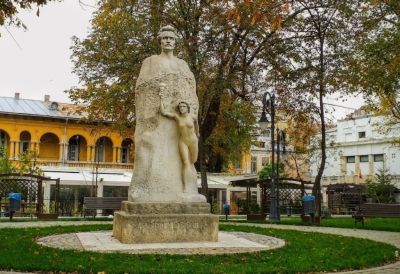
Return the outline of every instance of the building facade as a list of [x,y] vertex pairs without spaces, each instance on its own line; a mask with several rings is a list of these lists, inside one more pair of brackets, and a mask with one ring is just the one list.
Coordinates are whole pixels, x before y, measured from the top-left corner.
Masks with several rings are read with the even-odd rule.
[[[60,213],[67,216],[80,215],[82,211],[82,197],[86,196],[109,197],[127,197],[132,176],[133,164],[133,135],[125,137],[110,129],[110,123],[86,123],[82,121],[82,117],[74,114],[74,105],[51,101],[49,96],[45,96],[44,101],[22,99],[17,92],[14,98],[6,97],[0,97],[0,145],[4,147],[12,163],[18,166],[20,162],[20,153],[28,151],[36,152],[35,162],[43,171],[45,176],[54,179],[60,178]],[[237,178],[228,174],[208,175],[209,196],[213,198],[213,203],[217,213],[217,207],[220,211],[225,202],[232,204],[233,214],[238,213],[238,208],[234,206],[234,202],[245,197],[246,188],[231,187],[230,181]],[[55,182],[43,182],[43,194],[46,212],[51,212],[52,204],[55,197]],[[259,192],[255,191],[254,199],[259,201]],[[198,182],[198,188],[201,188],[201,181],[199,177]]]
[[[371,179],[381,168],[386,168],[393,178],[397,188],[400,188],[400,149],[392,144],[393,139],[398,138],[395,131],[389,131],[384,134],[378,132],[378,125],[382,123],[382,117],[374,116],[372,113],[361,108],[345,118],[337,122],[337,127],[327,131],[327,142],[328,144],[326,165],[323,174],[322,184],[326,186],[330,184],[345,183],[361,184],[365,183],[366,179]],[[311,170],[312,179],[316,177],[319,162],[316,155],[312,161]]]

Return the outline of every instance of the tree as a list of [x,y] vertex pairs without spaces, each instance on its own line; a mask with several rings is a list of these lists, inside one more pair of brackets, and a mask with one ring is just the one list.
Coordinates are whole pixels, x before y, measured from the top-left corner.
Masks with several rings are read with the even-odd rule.
[[[271,177],[272,169],[272,165],[265,165],[262,170],[258,173],[258,178],[261,179],[267,179]],[[278,164],[276,162],[276,164],[278,167],[278,171],[279,177],[284,177],[285,175],[285,163],[282,162]]]
[[[91,168],[91,178],[90,197],[97,197],[98,193],[98,184],[100,180],[99,177],[102,171],[100,162],[104,162],[100,158],[104,157],[102,150],[106,147],[106,139],[110,133],[110,127],[107,123],[103,123],[98,121],[91,124],[88,123],[86,130],[90,137],[93,144],[95,144],[94,148],[94,155],[95,157],[93,162],[89,159],[92,163]],[[85,175],[84,176],[86,183],[87,181]]]
[[[346,91],[344,84],[346,75],[348,57],[351,53],[352,33],[354,29],[349,20],[353,12],[351,7],[355,5],[354,1],[326,0],[300,0],[293,2],[292,8],[298,13],[292,20],[285,20],[282,24],[283,35],[280,49],[276,54],[276,60],[273,72],[269,77],[276,85],[282,109],[287,111],[295,122],[301,122],[307,119],[311,124],[318,125],[321,136],[319,146],[321,154],[320,163],[312,192],[316,196],[318,208],[320,203],[321,180],[327,157],[326,152],[327,148],[326,131],[329,121],[326,115],[325,98],[330,95],[339,92],[345,95]],[[322,212],[319,207],[317,212]]]
[[36,151],[29,150],[21,153],[18,155],[19,161],[18,165],[13,164],[9,157],[9,155],[5,146],[0,146],[0,173],[12,173],[17,172],[21,174],[33,174],[42,176],[45,174],[39,166],[41,165],[45,165],[45,163],[37,161],[39,155],[38,155]]
[[0,146],[0,174],[12,173],[16,172],[16,168],[13,164],[9,157],[9,154],[6,147],[1,145]]
[[287,166],[290,174],[294,177],[298,179],[302,179],[309,178],[309,169],[311,162],[311,156],[315,150],[319,148],[313,147],[311,145],[312,136],[316,135],[318,129],[318,125],[313,121],[308,119],[309,115],[305,112],[303,117],[301,113],[297,113],[296,117],[296,121],[289,119],[287,123],[287,128],[285,129],[288,139],[288,146],[293,150],[288,151]]
[[30,150],[23,152],[18,155],[20,162],[18,169],[19,174],[33,174],[37,175],[44,176],[44,172],[43,171],[40,167],[40,165],[46,165],[44,164],[46,163],[37,161],[37,160],[39,156],[37,152],[33,150]]
[[[270,30],[269,22],[251,25],[251,8],[245,11],[249,16],[245,16],[237,23],[221,15],[226,9],[225,3],[209,1],[106,1],[100,1],[99,10],[95,12],[89,36],[83,40],[73,37],[72,56],[74,70],[85,88],[73,88],[68,92],[72,102],[87,104],[79,110],[88,113],[90,119],[100,119],[112,121],[116,130],[132,132],[131,124],[135,114],[134,88],[143,59],[159,52],[159,47],[155,38],[160,25],[173,25],[178,31],[183,41],[176,50],[187,63],[195,76],[200,104],[199,113],[199,124],[200,128],[198,169],[200,169],[202,181],[202,194],[208,196],[206,172],[208,167],[212,170],[219,169],[218,158],[226,156],[233,157],[241,147],[250,147],[250,138],[243,139],[242,146],[238,146],[240,139],[255,120],[250,118],[258,107],[250,99],[249,94],[255,94],[266,86],[262,74],[268,63],[266,58],[274,45],[275,32]],[[236,132],[232,125],[238,127]],[[233,1],[233,5],[241,1]]]
[[229,163],[240,161],[243,155],[242,152],[248,150],[249,144],[253,141],[253,137],[249,134],[255,122],[255,117],[249,104],[241,101],[234,101],[228,96],[225,95],[221,103],[221,115],[219,115],[217,124],[213,132],[207,141],[208,168],[208,172],[222,172],[227,167]]
[[373,179],[366,179],[366,192],[368,196],[374,200],[379,203],[386,203],[395,202],[395,196],[394,192],[396,188],[395,184],[392,180],[392,176],[389,173],[389,169],[384,166],[379,168],[377,173],[375,174]]
[[[364,0],[362,7],[362,12],[357,13],[357,18],[362,28],[357,34],[358,45],[357,49],[357,53],[351,63],[353,70],[351,74],[352,78],[352,87],[361,92],[370,108],[377,115],[383,116],[384,120],[379,124],[378,129],[382,132],[387,132],[396,128],[400,121],[400,96],[399,92],[400,88],[400,50],[398,46],[400,42],[400,2],[395,0],[376,1],[368,0]],[[400,138],[397,138],[395,144],[400,144]]]

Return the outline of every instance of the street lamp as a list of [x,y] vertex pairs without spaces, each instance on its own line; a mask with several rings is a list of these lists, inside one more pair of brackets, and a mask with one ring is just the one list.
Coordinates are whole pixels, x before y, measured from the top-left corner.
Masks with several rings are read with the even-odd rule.
[[274,161],[275,143],[274,135],[275,127],[275,96],[273,93],[265,92],[263,95],[262,104],[263,102],[263,109],[261,118],[258,122],[262,131],[266,130],[268,126],[269,122],[266,116],[266,112],[267,106],[270,110],[271,122],[271,144],[272,150],[271,154],[272,159],[271,164],[272,165],[270,177],[271,179],[271,187],[270,198],[271,202],[270,207],[269,222],[277,222],[279,221],[277,205],[276,187],[275,180],[275,165]]
[[[279,183],[279,176],[280,156],[282,156],[282,158],[283,162],[286,158],[286,141],[285,132],[278,128],[276,129],[277,133],[277,177],[276,181],[277,195],[277,204],[278,210],[279,208],[280,202],[280,193],[279,188],[280,190]],[[280,222],[280,211],[279,209],[278,211],[278,219]],[[282,144],[282,154],[280,147]]]

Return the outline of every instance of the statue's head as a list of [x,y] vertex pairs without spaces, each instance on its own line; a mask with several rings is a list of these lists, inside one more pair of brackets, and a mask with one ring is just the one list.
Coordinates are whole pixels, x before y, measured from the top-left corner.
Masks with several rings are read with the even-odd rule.
[[186,105],[187,109],[187,112],[190,113],[190,106],[188,102],[183,100],[179,100],[181,101],[178,101],[177,107],[177,111],[180,113],[182,113],[180,110],[180,106],[182,105]]
[[161,44],[161,40],[165,35],[169,35],[175,38],[175,41],[178,37],[178,35],[175,28],[169,25],[162,27],[159,31],[157,37],[159,44]]

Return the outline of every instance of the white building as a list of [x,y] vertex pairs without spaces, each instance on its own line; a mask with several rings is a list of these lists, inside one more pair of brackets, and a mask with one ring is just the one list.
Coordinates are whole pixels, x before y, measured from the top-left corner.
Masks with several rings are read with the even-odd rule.
[[[400,148],[393,146],[390,142],[395,138],[400,138],[392,130],[384,134],[379,134],[377,127],[382,122],[382,117],[375,116],[370,112],[360,109],[343,119],[337,122],[337,127],[332,129],[327,130],[327,158],[323,176],[322,185],[326,185],[340,183],[353,183],[360,184],[365,183],[366,179],[371,178],[377,173],[380,168],[385,167],[394,178],[394,182],[400,189]],[[313,179],[317,174],[319,164],[317,155],[312,162],[311,167],[311,174]]]

